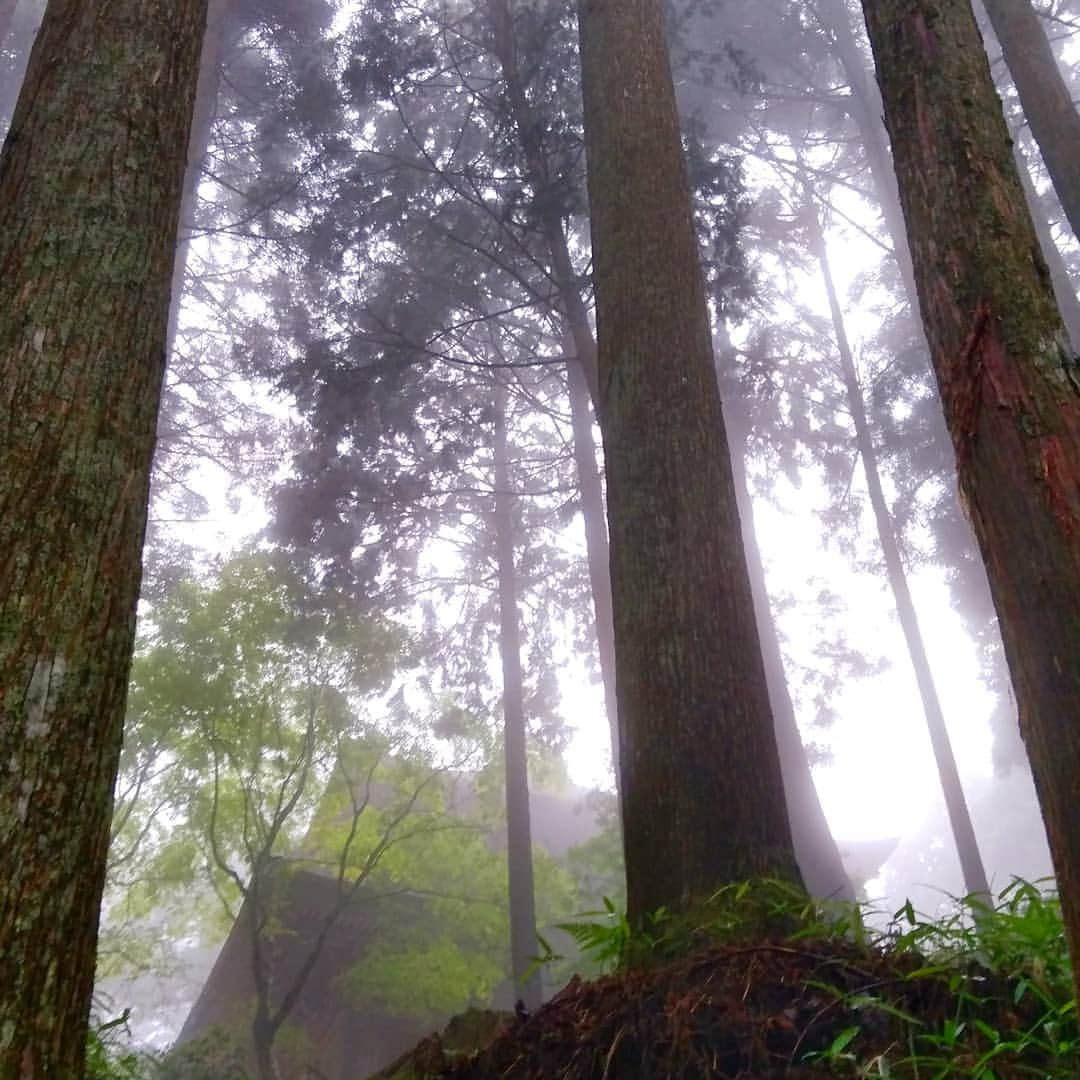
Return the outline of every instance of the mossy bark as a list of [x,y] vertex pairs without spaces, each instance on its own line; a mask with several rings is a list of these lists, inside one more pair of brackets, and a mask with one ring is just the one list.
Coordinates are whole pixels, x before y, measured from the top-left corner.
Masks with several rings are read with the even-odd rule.
[[0,762],[0,844],[5,866],[0,891],[0,1078],[81,1076],[94,967],[98,918],[133,636],[151,460],[162,373],[172,260],[206,0],[150,5],[134,0],[104,4],[50,0],[0,162]]
[[949,0],[863,0],[889,129],[924,320],[947,422],[956,452],[959,482],[986,565],[1010,666],[1024,736],[1045,819],[1074,960],[1080,957],[1080,707],[1080,370],[1069,348],[1012,156],[1010,141],[970,4]]
[[629,916],[638,925],[655,908],[685,909],[724,883],[769,874],[797,878],[715,373],[710,330],[660,0],[579,0],[579,16],[599,345],[600,418],[607,469],[624,830]]

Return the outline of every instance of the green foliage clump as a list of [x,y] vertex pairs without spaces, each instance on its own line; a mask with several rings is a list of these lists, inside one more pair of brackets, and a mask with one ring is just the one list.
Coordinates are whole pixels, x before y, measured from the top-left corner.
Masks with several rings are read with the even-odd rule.
[[825,1067],[838,1076],[992,1080],[1023,1076],[1063,1079],[1080,1075],[1080,1036],[1059,899],[1048,889],[1016,878],[991,904],[973,896],[957,899],[951,912],[937,919],[921,917],[909,902],[896,912],[883,931],[871,928],[877,914],[865,905],[815,901],[789,882],[767,880],[726,885],[689,913],[654,912],[641,929],[634,929],[612,902],[562,927],[601,970],[652,968],[709,949],[753,951],[766,948],[821,960],[821,973],[805,984],[822,1001],[815,1026],[828,1028],[829,1038],[822,1044],[819,1031],[800,1034],[806,1044],[799,1059]]
[[93,1020],[88,1031],[86,1061],[86,1080],[249,1080],[244,1050],[233,1033],[223,1028],[211,1028],[198,1038],[164,1054],[157,1054],[136,1049],[131,1045],[131,1034],[128,1024],[131,1010],[125,1009],[119,1016],[106,1020]]
[[612,901],[605,897],[602,910],[587,911],[577,920],[559,925],[602,970],[661,964],[711,944],[755,941],[772,936],[838,935],[857,928],[859,934],[865,933],[858,906],[811,900],[802,888],[785,880],[771,878],[726,885],[686,912],[674,915],[663,907],[650,914],[641,928],[634,929]]
[[145,1080],[149,1063],[146,1058],[130,1048],[128,1044],[130,1036],[128,1025],[131,1010],[124,1010],[119,1016],[106,1020],[93,1021],[90,1026],[87,1039],[86,1068],[86,1080]]
[[214,1026],[200,1036],[167,1053],[146,1076],[146,1080],[249,1080],[244,1049],[234,1032],[222,1027]]
[[896,953],[928,960],[909,974],[909,980],[944,980],[955,1003],[953,1013],[936,1025],[911,1023],[907,1053],[899,1059],[914,1072],[921,1070],[935,1077],[968,1077],[983,1080],[1021,1074],[1063,1079],[1080,1075],[1080,1033],[1059,897],[1053,891],[1016,878],[991,904],[972,896],[959,900],[953,913],[935,920],[920,917],[909,903],[897,912],[882,945]]

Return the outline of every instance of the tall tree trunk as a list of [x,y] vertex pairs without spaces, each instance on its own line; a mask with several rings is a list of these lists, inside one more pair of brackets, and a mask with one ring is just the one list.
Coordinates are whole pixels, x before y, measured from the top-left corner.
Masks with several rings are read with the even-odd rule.
[[773,717],[788,815],[796,858],[807,890],[815,897],[854,900],[855,895],[824,813],[808,761],[788,687],[777,630],[770,608],[763,562],[754,527],[752,504],[747,476],[745,448],[749,429],[741,404],[733,395],[729,395],[724,409],[738,508],[760,642]]
[[598,298],[600,414],[606,456],[629,918],[639,926],[654,908],[684,909],[725,883],[768,873],[798,879],[744,553],[712,354],[712,342],[665,36],[661,0],[579,0],[579,15],[595,280]]
[[982,0],[995,35],[999,43],[1026,118],[1042,155],[1055,190],[1075,236],[1080,239],[1080,118],[1052,51],[1041,21],[1029,0]]
[[203,46],[187,156],[181,205],[179,233],[173,272],[167,339],[167,358],[171,359],[174,349],[190,254],[192,236],[195,230],[199,185],[203,176],[206,156],[216,110],[228,23],[235,0],[208,0],[207,25]]
[[533,208],[539,221],[550,254],[552,275],[576,348],[578,361],[582,366],[594,404],[599,402],[595,346],[578,276],[574,270],[558,200],[551,198],[554,179],[550,173],[549,162],[542,143],[543,127],[537,120],[528,101],[518,63],[516,39],[508,0],[487,0],[495,53],[501,67],[511,111],[525,157],[525,165],[529,181],[533,189]]
[[275,1080],[276,1074],[274,1065],[272,1036],[269,1030],[268,1019],[263,1012],[257,1011],[253,1024],[253,1037],[256,1067],[259,1080]]
[[942,4],[928,0],[863,0],[882,91],[926,328],[945,413],[956,451],[959,481],[987,567],[1018,703],[1020,720],[1048,832],[1075,971],[1080,985],[1080,816],[1076,812],[1080,771],[1080,432],[1080,368],[1070,352],[1014,164],[1008,134],[973,15],[968,4]]
[[849,410],[856,431],[856,447],[863,466],[869,498],[889,583],[922,702],[924,714],[962,872],[965,892],[985,904],[990,902],[989,884],[979,849],[907,579],[891,514],[883,491],[875,446],[828,257],[824,236],[814,206],[809,202],[805,210],[810,234],[810,247],[817,259],[828,298]]
[[912,312],[917,320],[919,312],[918,296],[893,164],[881,119],[881,97],[864,62],[864,54],[856,37],[847,0],[817,0],[817,11],[822,24],[831,36],[851,92],[847,111],[858,127],[866,154],[874,187],[887,231],[893,242],[893,250]]
[[[893,162],[882,121],[883,109],[880,92],[865,64],[863,52],[857,39],[851,10],[847,0],[818,0],[817,9],[823,25],[832,36],[851,91],[850,115],[857,125],[865,147],[878,202],[889,234],[912,316],[916,321],[928,355],[930,351],[921,323],[920,303]],[[965,614],[983,627],[993,613],[993,602],[985,575],[978,573],[978,580],[971,579],[975,562],[980,560],[974,535],[970,528],[952,531],[950,542],[943,548],[955,568],[973,568],[964,574]],[[948,432],[943,418],[933,426],[932,438],[947,457]],[[1003,672],[999,693],[1004,695],[1010,682]],[[933,378],[932,363],[928,369],[928,377]]]
[[502,71],[511,111],[525,157],[527,175],[534,194],[533,206],[539,220],[551,260],[551,270],[574,359],[568,363],[568,381],[575,446],[574,451],[581,496],[601,674],[611,741],[611,751],[616,787],[620,786],[617,703],[615,688],[614,644],[607,531],[603,516],[603,495],[596,464],[589,400],[598,407],[597,352],[582,287],[571,260],[565,224],[556,202],[550,196],[553,181],[541,138],[541,128],[529,104],[520,73],[512,15],[507,0],[487,0],[495,51]]
[[541,1004],[541,986],[538,971],[528,974],[537,950],[537,935],[533,873],[526,735],[515,556],[514,496],[510,480],[506,391],[501,383],[496,393],[494,452],[495,543],[498,567],[498,592],[500,616],[499,638],[503,681],[504,741],[508,846],[507,850],[511,935],[511,967],[516,993],[531,1012]]
[[1019,143],[1014,141],[1014,160],[1039,242],[1040,249],[1049,269],[1054,296],[1067,331],[1071,348],[1074,353],[1080,354],[1080,304],[1069,273],[1042,209]]
[[0,842],[5,867],[0,898],[0,1078],[81,1076],[94,967],[97,926],[133,639],[154,432],[162,380],[170,281],[187,143],[207,0],[180,0],[168,6],[121,0],[106,5],[50,0],[0,161],[0,721]]
[[608,718],[613,771],[618,789],[620,770],[617,702],[615,683],[615,651],[608,541],[601,479],[596,460],[592,414],[587,383],[582,365],[572,361],[567,366],[568,387],[574,443],[574,452],[586,539],[586,548],[594,613],[599,665],[604,693],[605,709]]

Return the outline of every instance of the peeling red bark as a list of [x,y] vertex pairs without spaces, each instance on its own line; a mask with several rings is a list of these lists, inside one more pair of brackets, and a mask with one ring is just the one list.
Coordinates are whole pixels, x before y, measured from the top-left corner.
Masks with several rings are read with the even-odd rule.
[[1021,725],[1047,827],[1075,970],[1080,978],[1080,750],[1080,367],[1072,354],[1013,159],[1011,144],[970,5],[918,0],[863,0],[891,138],[924,322],[947,421],[957,454],[959,484],[985,561],[1015,689]]

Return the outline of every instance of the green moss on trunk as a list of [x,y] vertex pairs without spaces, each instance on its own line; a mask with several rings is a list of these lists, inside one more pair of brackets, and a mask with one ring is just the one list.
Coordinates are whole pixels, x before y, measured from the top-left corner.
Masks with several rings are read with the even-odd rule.
[[160,393],[173,247],[206,0],[152,6],[131,0],[104,5],[52,0],[38,36],[0,163],[0,613],[0,840],[5,872],[0,888],[0,1078],[80,1076],[95,961],[97,921],[109,835],[112,787],[119,754],[157,412]]
[[624,828],[629,918],[637,926],[657,907],[682,910],[727,882],[768,875],[797,877],[715,373],[710,329],[659,0],[580,0],[579,13],[599,345],[600,419],[606,456]]
[[925,326],[948,424],[956,452],[960,487],[985,561],[1004,640],[1025,739],[1047,827],[1074,959],[1080,956],[1080,700],[1080,370],[1070,351],[1012,157],[1011,145],[970,5],[942,0],[863,0],[890,132]]

